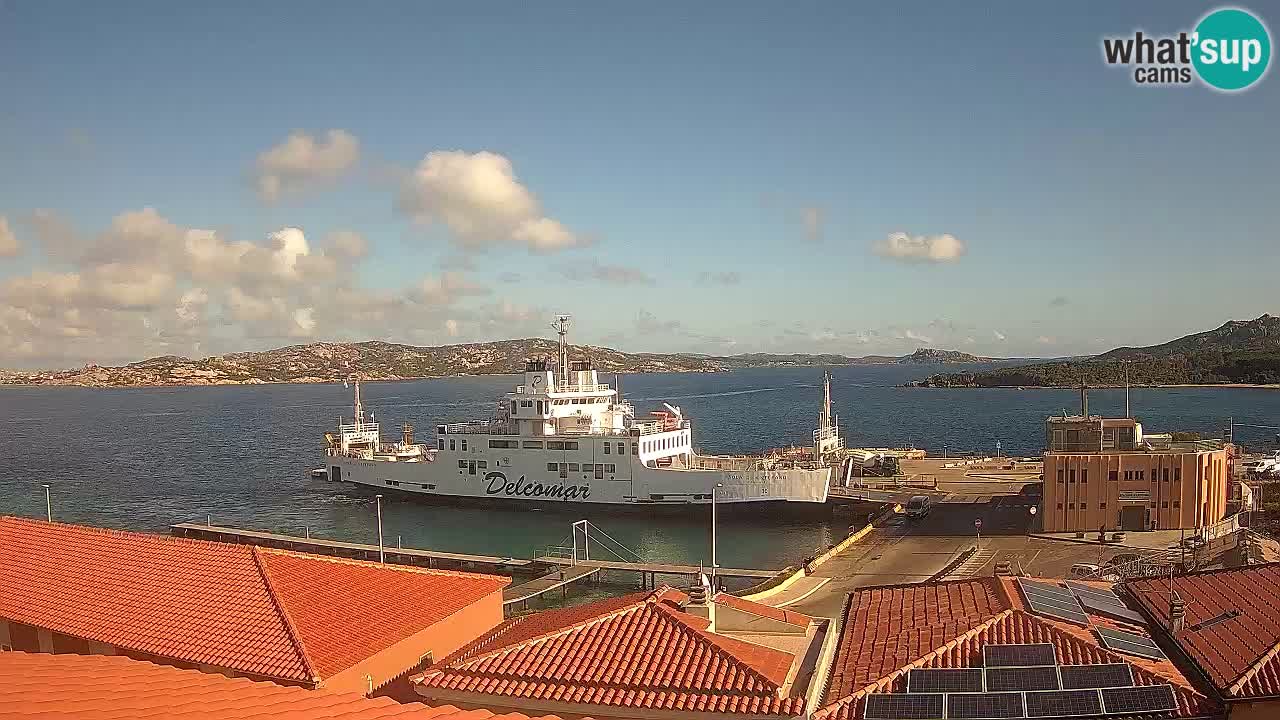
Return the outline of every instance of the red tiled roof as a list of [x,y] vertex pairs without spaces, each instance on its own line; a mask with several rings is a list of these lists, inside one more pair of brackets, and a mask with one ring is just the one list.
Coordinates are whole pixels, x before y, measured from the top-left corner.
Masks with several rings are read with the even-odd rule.
[[214,666],[277,679],[313,682],[353,665],[503,587],[510,580],[494,576],[444,572],[298,554],[275,550],[0,516],[0,547],[5,555],[0,567],[0,617],[69,635],[171,659]]
[[679,594],[666,588],[508,622],[413,680],[421,693],[430,696],[433,689],[529,700],[548,700],[579,704],[731,713],[794,714],[803,711],[804,698],[784,696],[781,690],[795,657],[788,653],[708,632],[706,620],[680,611],[673,604]]
[[1197,691],[1171,662],[1146,660],[1113,652],[1102,647],[1089,629],[1030,613],[1025,607],[1011,578],[986,577],[969,580],[868,588],[852,593],[823,708],[814,716],[823,720],[848,720],[861,717],[865,695],[871,692],[905,692],[906,673],[913,668],[982,667],[982,647],[994,644],[1049,643],[1055,646],[1058,664],[1068,665],[1125,662],[1132,666],[1136,685],[1172,684],[1178,704],[1177,718],[1200,717],[1220,712],[1214,702]]
[[[1280,595],[1280,563],[1243,568],[1211,571],[1178,576],[1173,579],[1174,590],[1184,602],[1185,626],[1173,639],[1206,674],[1217,689],[1227,698],[1251,698],[1280,695]],[[1125,588],[1162,627],[1168,627],[1169,605],[1169,579],[1152,579],[1128,582]],[[1225,615],[1234,611],[1241,611],[1234,618]]]
[[[495,714],[486,710],[460,710],[453,706],[429,707],[420,703],[402,704],[388,698],[366,698],[359,695],[306,689],[175,668],[117,656],[31,654],[19,652],[0,652],[0,718],[43,720],[151,720],[198,717],[204,720],[471,720],[529,720],[528,716],[518,713]],[[560,720],[553,715],[539,720]]]

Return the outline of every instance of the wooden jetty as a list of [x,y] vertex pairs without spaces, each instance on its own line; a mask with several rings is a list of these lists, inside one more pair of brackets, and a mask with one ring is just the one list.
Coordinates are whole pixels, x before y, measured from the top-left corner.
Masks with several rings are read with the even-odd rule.
[[567,596],[568,585],[593,576],[600,572],[600,568],[588,566],[571,566],[559,568],[543,576],[518,585],[508,586],[503,593],[503,606],[508,609],[518,604],[526,608],[529,600],[555,589],[560,588],[563,594]]
[[[564,566],[593,568],[608,570],[639,572],[647,587],[656,587],[656,575],[674,575],[696,577],[701,573],[711,574],[711,569],[706,566],[636,562],[610,561],[577,559],[548,556],[533,558],[534,563]],[[765,579],[775,576],[779,571],[775,570],[733,568],[720,567],[716,570],[716,574],[721,577]]]
[[[379,546],[310,537],[301,537],[196,523],[180,523],[171,526],[171,532],[174,536],[241,544],[248,544],[318,554],[377,561],[379,557]],[[514,570],[527,568],[533,563],[527,559],[384,546],[382,550],[387,562],[436,568],[461,569],[485,568]]]

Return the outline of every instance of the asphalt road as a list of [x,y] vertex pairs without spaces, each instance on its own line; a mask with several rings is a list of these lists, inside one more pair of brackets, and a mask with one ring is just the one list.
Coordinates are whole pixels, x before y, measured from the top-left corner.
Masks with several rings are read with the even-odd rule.
[[[949,502],[935,505],[927,518],[914,523],[897,514],[847,550],[818,568],[813,576],[831,579],[810,595],[789,605],[791,609],[814,616],[836,617],[848,592],[862,587],[926,581],[961,553],[977,544],[978,550],[972,558],[948,578],[991,575],[996,562],[1009,561],[1013,570],[1040,577],[1066,577],[1072,565],[1078,562],[1097,563],[1118,553],[1134,551],[1109,547],[1100,552],[1097,545],[1032,538],[1027,536],[1030,502],[1015,496],[995,496],[984,502]],[[983,535],[979,538],[975,532],[974,520],[981,518]]]

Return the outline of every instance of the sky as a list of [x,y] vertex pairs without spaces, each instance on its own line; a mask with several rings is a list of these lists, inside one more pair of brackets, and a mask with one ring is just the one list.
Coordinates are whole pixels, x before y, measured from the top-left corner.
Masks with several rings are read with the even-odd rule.
[[1247,92],[1226,94],[1203,87],[1141,87],[1102,59],[1102,36],[1187,30],[1214,5],[1175,2],[962,4],[797,2],[519,3],[93,3],[0,1],[0,368],[122,363],[161,354],[199,356],[309,342],[377,339],[426,345],[550,335],[553,314],[574,316],[572,340],[634,351],[904,353],[928,346],[1002,357],[1055,357],[1151,343],[1280,310],[1275,286],[1280,218],[1280,80],[1271,72]]

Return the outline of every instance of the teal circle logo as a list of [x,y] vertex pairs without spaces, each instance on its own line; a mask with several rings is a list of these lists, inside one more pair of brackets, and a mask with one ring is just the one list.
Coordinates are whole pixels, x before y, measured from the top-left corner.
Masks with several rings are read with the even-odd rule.
[[1268,31],[1264,24],[1251,13],[1235,8],[1225,8],[1214,11],[1203,18],[1196,27],[1192,39],[1192,62],[1200,78],[1211,87],[1225,91],[1243,90],[1260,80],[1268,68],[1271,51],[1271,43]]

